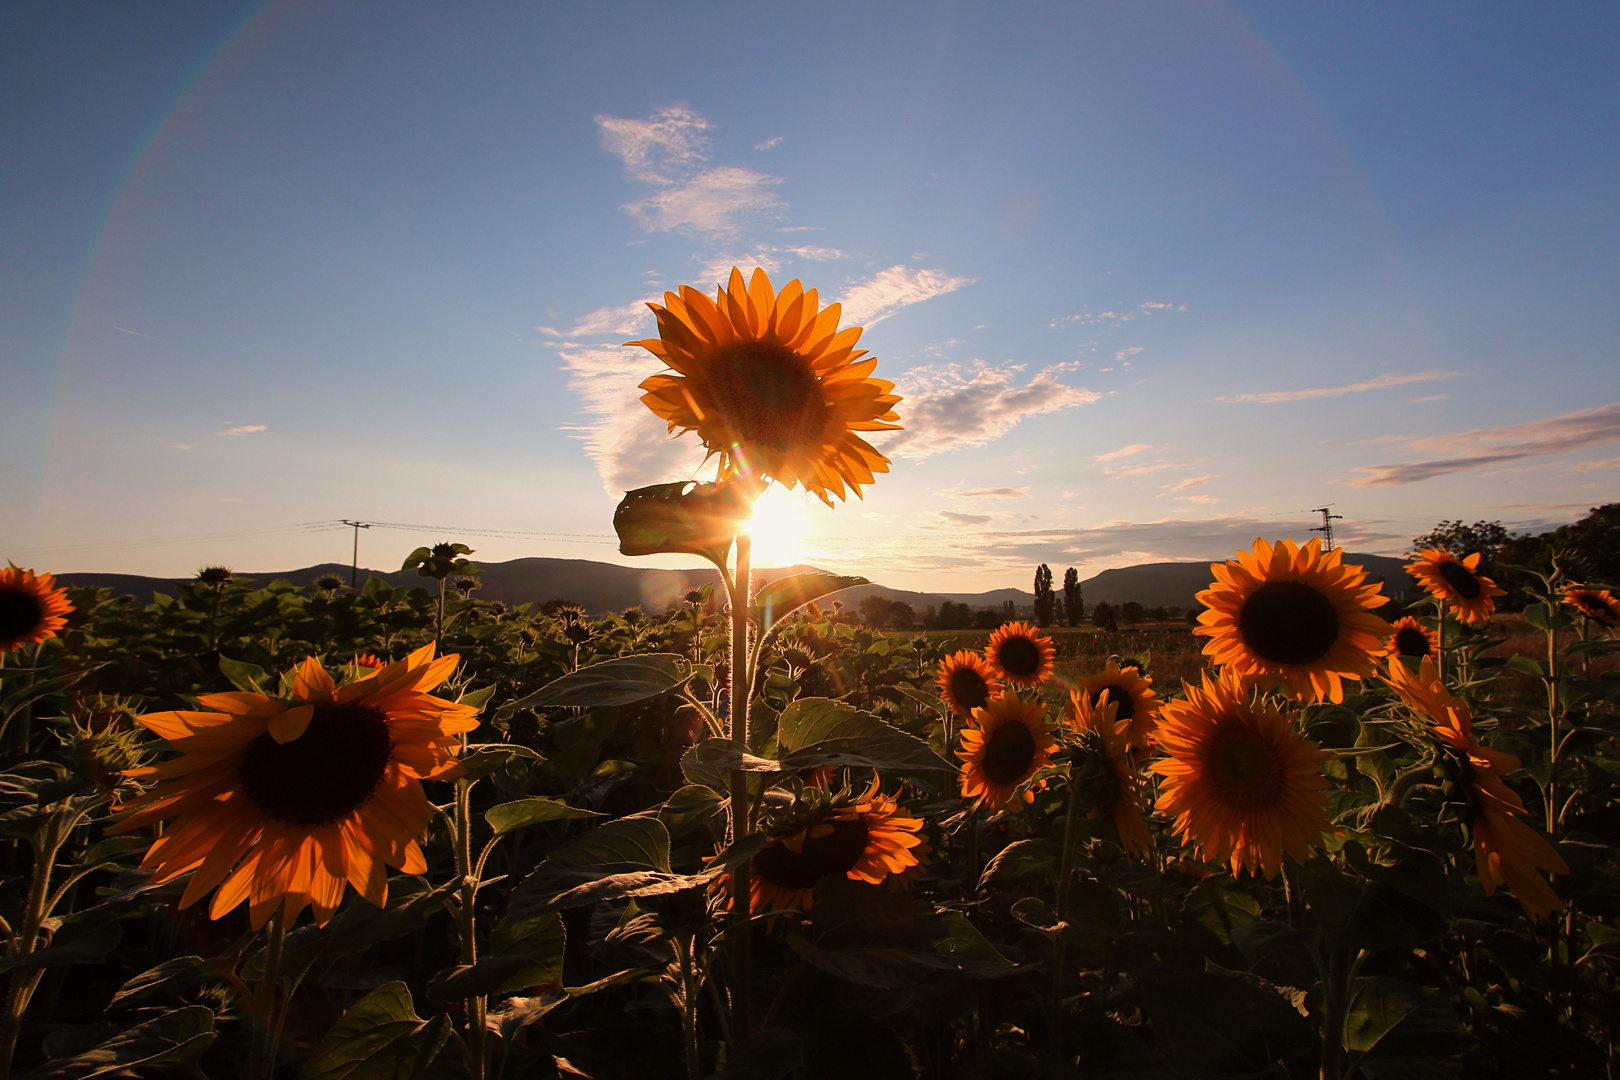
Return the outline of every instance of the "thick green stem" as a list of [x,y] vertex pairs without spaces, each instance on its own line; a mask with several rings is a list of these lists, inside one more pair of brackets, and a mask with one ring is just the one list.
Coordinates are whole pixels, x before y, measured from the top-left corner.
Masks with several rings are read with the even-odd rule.
[[1075,768],[1072,760],[1069,766],[1068,802],[1060,858],[1060,868],[1055,890],[1056,914],[1059,926],[1054,945],[1054,963],[1052,975],[1052,1014],[1050,1038],[1053,1049],[1060,1051],[1062,1046],[1063,994],[1065,959],[1065,940],[1068,910],[1067,906],[1070,882],[1074,872],[1075,836],[1081,803],[1075,784]]
[[1445,602],[1437,601],[1436,606],[1438,615],[1437,620],[1437,626],[1436,669],[1438,678],[1444,683],[1446,671],[1446,632],[1447,612]]
[[1329,955],[1323,989],[1324,997],[1324,1011],[1320,1073],[1320,1080],[1341,1080],[1343,1073],[1343,1037],[1351,980],[1351,962],[1347,952],[1340,950]]
[[[457,781],[455,818],[456,826],[455,848],[458,874],[461,878],[460,898],[457,912],[463,965],[471,966],[477,962],[475,908],[478,883],[471,850],[470,797],[473,780],[463,779]],[[486,998],[480,994],[465,1000],[467,1028],[466,1040],[469,1076],[474,1080],[483,1080],[485,1073],[485,1042]]]
[[[51,872],[64,834],[56,820],[50,820],[44,826],[39,844],[34,849],[35,860],[32,869],[24,920],[13,942],[12,957],[27,957],[36,951],[41,926],[48,915]],[[0,1080],[9,1080],[23,1015],[44,971],[20,966],[13,969],[0,1031]]]
[[267,934],[263,969],[255,997],[256,1022],[253,1029],[248,1075],[250,1080],[267,1080],[273,1074],[275,1058],[275,1037],[278,1026],[275,1022],[277,989],[280,978],[280,966],[285,929],[282,909],[279,904],[272,915]]
[[1559,734],[1559,692],[1556,643],[1557,635],[1556,621],[1559,613],[1550,599],[1547,603],[1548,612],[1546,681],[1550,729],[1549,733],[1550,747],[1545,807],[1547,834],[1555,840],[1559,815],[1557,805],[1558,762],[1560,749]]
[[[740,755],[749,751],[749,710],[753,680],[748,639],[751,598],[751,538],[744,533],[736,537],[736,553],[731,605],[730,677],[731,683],[729,717],[731,741]],[[732,909],[730,934],[732,959],[731,1002],[733,1036],[740,1041],[750,1033],[749,1017],[751,910],[751,866],[745,859],[731,874]],[[747,774],[738,768],[730,775],[730,842],[735,843],[750,831]]]

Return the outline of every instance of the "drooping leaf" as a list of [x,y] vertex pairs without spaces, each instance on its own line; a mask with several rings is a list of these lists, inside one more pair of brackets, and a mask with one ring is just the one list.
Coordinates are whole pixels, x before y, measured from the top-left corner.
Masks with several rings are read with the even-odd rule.
[[483,744],[470,747],[467,753],[458,759],[469,778],[478,779],[518,759],[545,761],[544,757],[529,747],[516,744]]
[[443,1002],[475,996],[523,991],[536,987],[561,984],[565,933],[561,918],[556,913],[544,913],[514,922],[503,923],[491,937],[490,954],[473,965],[459,967],[449,974],[433,980],[429,990],[433,999]]
[[118,1075],[152,1075],[148,1071],[163,1066],[199,1074],[195,1063],[216,1037],[213,1012],[201,1006],[191,1006],[167,1013],[127,1029],[105,1040],[92,1049],[72,1056],[51,1061],[33,1074],[34,1080],[90,1080],[95,1077]]
[[19,967],[33,969],[55,967],[78,963],[100,963],[119,943],[122,936],[122,922],[115,914],[104,910],[96,910],[71,917],[54,933],[49,945],[26,956],[0,958],[0,969]]
[[452,1032],[449,1017],[441,1013],[428,1022],[416,1015],[410,993],[404,982],[395,981],[385,984],[358,1001],[331,1029],[315,1051],[309,1067],[328,1080],[409,1080],[422,1074],[432,1062]]
[[512,922],[551,910],[557,898],[577,888],[615,875],[654,872],[670,875],[668,830],[656,817],[628,817],[605,822],[553,852],[513,891],[507,921]]
[[513,709],[567,706],[592,708],[628,704],[660,695],[678,686],[684,679],[681,654],[652,653],[620,657],[586,667],[557,679],[516,703]]
[[181,980],[207,970],[207,963],[201,956],[189,955],[169,960],[131,978],[122,985],[110,1000],[109,1007],[151,992],[167,984]]
[[753,618],[763,633],[798,609],[825,596],[852,587],[869,583],[866,578],[818,573],[806,573],[779,578],[760,589],[754,598]]
[[545,989],[533,996],[516,996],[508,998],[486,1014],[486,1024],[489,1030],[499,1035],[503,1040],[510,1041],[519,1031],[533,1023],[568,999],[570,995],[559,986]]
[[980,877],[978,887],[982,890],[994,881],[1008,881],[1029,877],[1054,878],[1056,869],[1056,846],[1051,841],[1040,839],[1017,840],[1003,847],[987,864]]
[[603,816],[597,812],[572,806],[562,800],[540,796],[526,798],[498,805],[485,812],[485,817],[497,836],[520,828],[549,821],[563,820]]
[[652,485],[627,492],[614,513],[614,526],[620,540],[620,553],[634,556],[673,553],[696,554],[723,568],[733,540],[750,516],[762,485],[740,478],[723,484],[684,482]]
[[955,767],[937,754],[927,743],[841,701],[824,698],[796,699],[781,714],[776,725],[781,767],[790,772],[825,766],[841,766],[906,771],[956,771]]

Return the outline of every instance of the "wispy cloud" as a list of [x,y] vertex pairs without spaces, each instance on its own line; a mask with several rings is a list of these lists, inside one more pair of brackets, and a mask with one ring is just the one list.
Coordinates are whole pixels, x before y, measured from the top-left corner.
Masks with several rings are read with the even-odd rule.
[[1124,362],[1126,366],[1130,366],[1130,357],[1137,355],[1144,351],[1144,347],[1140,346],[1135,346],[1117,351],[1115,355],[1116,361]]
[[1358,488],[1399,486],[1440,476],[1537,457],[1568,453],[1620,442],[1620,403],[1592,409],[1576,411],[1537,421],[1419,439],[1407,444],[1408,452],[1426,455],[1424,460],[1399,464],[1358,467],[1357,471],[1368,475],[1349,483]]
[[1198,504],[1207,505],[1218,504],[1225,501],[1215,496],[1200,494],[1199,495],[1183,496],[1177,496],[1181,500]]
[[836,248],[808,245],[806,246],[790,246],[779,249],[803,259],[813,261],[829,261],[849,258],[850,256]]
[[771,216],[785,205],[774,190],[779,178],[736,166],[710,166],[709,122],[694,110],[679,105],[666,107],[643,119],[597,115],[604,148],[621,158],[630,177],[660,190],[623,208],[649,232],[679,231],[712,236],[733,235],[747,219]]
[[1389,373],[1360,382],[1334,387],[1315,388],[1289,391],[1277,391],[1219,396],[1214,401],[1230,403],[1283,403],[1378,390],[1400,385],[1458,377],[1460,372],[1429,371],[1403,374]]
[[1136,454],[1152,448],[1150,444],[1131,444],[1110,452],[1095,456],[1095,460],[1106,462],[1113,461]]
[[909,268],[903,265],[896,265],[880,272],[870,279],[847,290],[840,298],[844,323],[868,326],[876,324],[902,308],[958,289],[974,282],[974,278],[947,275],[944,271]]
[[1097,312],[1088,311],[1078,314],[1059,317],[1051,320],[1049,325],[1053,330],[1069,326],[1079,326],[1099,324],[1107,324],[1117,326],[1130,322],[1141,316],[1173,311],[1186,312],[1188,307],[1184,304],[1178,305],[1170,302],[1146,301],[1134,308],[1124,307]]
[[938,516],[953,525],[978,525],[986,523],[992,520],[991,515],[982,515],[962,513],[950,511],[938,511]]
[[1104,470],[1110,478],[1117,478],[1144,475],[1178,468],[1182,467],[1175,462],[1161,462],[1150,464],[1140,465],[1122,469],[1108,469]]
[[650,331],[655,323],[654,317],[646,305],[648,301],[637,301],[632,303],[615,307],[602,307],[584,316],[570,329],[562,331],[546,326],[536,327],[538,331],[552,337],[566,338],[607,335],[621,336],[644,330]]
[[1206,484],[1219,477],[1214,474],[1203,475],[1203,476],[1188,478],[1181,481],[1170,487],[1169,490],[1174,491],[1181,491]]
[[1053,368],[1044,369],[1020,386],[1015,380],[1024,367],[1013,363],[997,367],[981,364],[968,369],[956,364],[914,368],[897,379],[905,399],[901,406],[904,429],[882,439],[885,451],[918,460],[938,453],[985,445],[1004,435],[1025,418],[1080,406],[1100,400],[1100,394],[1062,384]]
[[228,427],[216,434],[226,436],[243,436],[253,434],[267,430],[267,425],[257,424],[259,425],[245,425]]
[[149,335],[119,326],[112,325],[111,329],[127,334],[144,338],[150,340],[155,340]]
[[175,443],[170,445],[170,448],[182,451],[189,451],[195,448],[192,444]]
[[756,151],[767,151],[773,149],[782,143],[784,138],[783,136],[775,136],[753,146]]
[[1020,498],[1026,496],[1030,489],[1026,487],[1015,488],[1009,487],[992,487],[988,488],[976,488],[944,493],[948,497],[958,499],[1008,498]]
[[666,425],[641,403],[638,383],[664,368],[661,362],[643,349],[560,349],[571,389],[580,395],[588,421],[569,429],[585,443],[586,451],[602,478],[605,490],[613,496],[631,488],[692,477],[702,462],[702,450],[695,439],[671,439]]

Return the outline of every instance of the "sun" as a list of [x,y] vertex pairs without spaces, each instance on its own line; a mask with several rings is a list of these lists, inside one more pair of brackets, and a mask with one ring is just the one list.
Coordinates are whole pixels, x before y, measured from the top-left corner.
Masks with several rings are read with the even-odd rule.
[[815,524],[806,494],[802,491],[791,491],[780,485],[771,485],[756,502],[753,515],[746,528],[752,539],[752,560],[755,566],[787,566],[806,561]]

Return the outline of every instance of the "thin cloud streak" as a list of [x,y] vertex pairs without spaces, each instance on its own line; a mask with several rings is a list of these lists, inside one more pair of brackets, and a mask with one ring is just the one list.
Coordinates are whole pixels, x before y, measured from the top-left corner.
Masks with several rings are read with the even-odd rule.
[[974,282],[974,278],[948,275],[940,270],[914,269],[898,264],[880,272],[867,281],[847,289],[839,299],[842,309],[843,323],[870,327],[905,307],[954,291]]
[[1317,388],[1292,391],[1279,391],[1219,396],[1214,401],[1226,403],[1284,403],[1372,391],[1406,384],[1459,377],[1464,373],[1458,372],[1431,371],[1405,374],[1386,374],[1361,382],[1335,387]]
[[1620,442],[1620,403],[1530,422],[1419,439],[1406,444],[1409,452],[1437,456],[1409,463],[1358,467],[1356,471],[1367,475],[1349,482],[1349,486],[1359,488],[1399,486],[1474,469],[1538,457],[1564,454]]
[[1020,387],[1013,379],[1024,367],[1016,364],[994,367],[980,364],[970,372],[955,364],[915,368],[900,377],[898,389],[906,397],[900,408],[905,429],[883,438],[879,446],[885,453],[920,460],[942,452],[986,445],[1010,431],[1025,418],[1077,407],[1099,401],[1101,394],[1065,385],[1056,378],[1062,366],[1043,369]]

